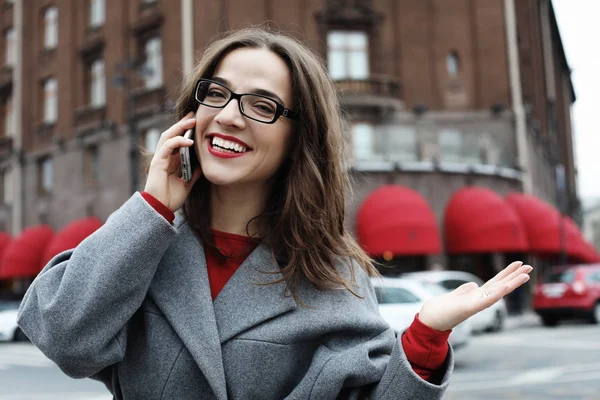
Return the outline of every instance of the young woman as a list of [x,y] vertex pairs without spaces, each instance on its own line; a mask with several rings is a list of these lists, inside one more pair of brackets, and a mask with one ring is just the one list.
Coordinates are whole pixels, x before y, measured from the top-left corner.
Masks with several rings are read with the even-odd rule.
[[[337,93],[319,59],[298,42],[286,36],[250,28],[217,40],[207,49],[177,102],[180,121],[163,133],[149,167],[145,191],[134,195],[108,219],[107,223],[75,249],[58,255],[43,269],[26,294],[19,313],[19,325],[35,345],[72,377],[89,377],[103,381],[117,399],[330,399],[340,398],[403,399],[437,399],[443,396],[452,370],[453,356],[446,340],[451,329],[527,281],[531,267],[515,262],[482,287],[471,283],[425,304],[409,330],[397,335],[380,317],[370,278],[377,270],[344,228],[344,196],[347,179],[343,157],[343,138]],[[179,147],[190,147],[194,168],[190,183],[180,179]],[[183,133],[194,128],[193,140],[184,138]],[[176,218],[174,212],[181,209],[184,215]]]

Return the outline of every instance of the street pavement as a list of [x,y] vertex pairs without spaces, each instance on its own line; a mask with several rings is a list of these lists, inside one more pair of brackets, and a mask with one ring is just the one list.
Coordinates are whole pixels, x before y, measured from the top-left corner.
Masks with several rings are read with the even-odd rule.
[[[553,399],[568,400],[600,400],[600,326],[581,323],[565,323],[555,328],[546,328],[541,326],[537,317],[530,313],[509,320],[505,331],[500,333],[475,335],[468,346],[456,352],[456,367],[445,400],[502,400],[506,399],[543,400]],[[102,384],[88,379],[76,380],[67,377],[37,349],[28,343],[0,343],[0,400],[110,400],[110,396]]]
[[[452,377],[445,400],[498,400],[507,399],[546,400],[550,399],[571,400],[600,400],[600,326],[587,324],[580,322],[568,322],[553,328],[546,328],[539,325],[529,324],[500,333],[475,336],[467,347],[456,352],[455,372]],[[530,323],[532,319],[526,316],[525,320]]]
[[28,343],[0,343],[0,400],[109,400],[113,398],[101,383],[87,379],[83,380],[77,380],[67,377],[53,362],[48,359],[36,348]]

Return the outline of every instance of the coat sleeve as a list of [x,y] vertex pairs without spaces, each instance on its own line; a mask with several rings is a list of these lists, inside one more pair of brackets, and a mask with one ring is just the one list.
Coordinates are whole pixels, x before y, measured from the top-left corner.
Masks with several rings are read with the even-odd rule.
[[125,325],[142,304],[160,260],[176,234],[176,228],[171,225],[144,200],[137,192],[120,209],[113,213],[103,226],[87,238],[76,248],[57,255],[38,275],[26,293],[19,309],[18,325],[36,346],[68,375],[77,378],[88,377],[123,359],[127,342]]
[[357,273],[357,280],[365,298],[359,299],[347,296],[348,301],[328,302],[336,307],[325,312],[320,318],[329,318],[330,323],[337,325],[334,332],[324,335],[323,342],[316,350],[309,368],[301,382],[290,395],[288,399],[332,399],[336,398],[384,400],[429,400],[442,399],[449,384],[449,379],[453,369],[453,352],[450,346],[445,362],[429,382],[423,379],[413,370],[402,347],[401,334],[397,334],[379,315],[377,303],[370,279]]

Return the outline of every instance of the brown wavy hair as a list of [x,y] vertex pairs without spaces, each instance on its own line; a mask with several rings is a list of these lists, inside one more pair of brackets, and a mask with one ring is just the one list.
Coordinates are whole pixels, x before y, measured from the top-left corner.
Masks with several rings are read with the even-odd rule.
[[[197,107],[193,92],[198,79],[212,77],[220,61],[231,51],[241,48],[265,48],[275,53],[287,64],[292,76],[292,91],[299,120],[295,122],[288,155],[275,176],[266,207],[262,214],[256,217],[262,242],[268,245],[280,266],[283,278],[272,283],[284,280],[295,297],[297,286],[304,277],[319,289],[338,288],[343,287],[356,294],[352,287],[355,283],[354,267],[340,269],[340,262],[354,260],[369,276],[378,275],[372,262],[345,228],[345,194],[349,187],[349,178],[344,158],[344,145],[341,111],[334,84],[329,78],[321,58],[293,37],[261,28],[248,28],[228,33],[212,42],[206,49],[188,80],[184,83],[176,107],[177,118],[182,118],[191,111],[196,111]],[[216,248],[210,230],[210,183],[203,175],[194,186],[183,207],[183,212],[192,228],[206,246]]]

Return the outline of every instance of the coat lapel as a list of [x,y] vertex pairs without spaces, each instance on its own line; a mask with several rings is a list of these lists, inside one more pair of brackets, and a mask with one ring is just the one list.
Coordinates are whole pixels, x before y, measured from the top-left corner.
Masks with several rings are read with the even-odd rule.
[[186,223],[179,228],[179,232],[172,246],[168,250],[158,268],[149,290],[150,296],[169,321],[173,328],[180,338],[203,373],[217,398],[223,400],[227,398],[226,383],[222,359],[221,348],[207,274],[205,254],[202,245]]
[[270,250],[261,243],[247,258],[238,269],[215,299],[214,308],[221,344],[240,333],[267,320],[296,308],[297,304],[291,295],[285,295],[286,286],[285,282],[263,285],[283,278],[279,268],[272,256]]

